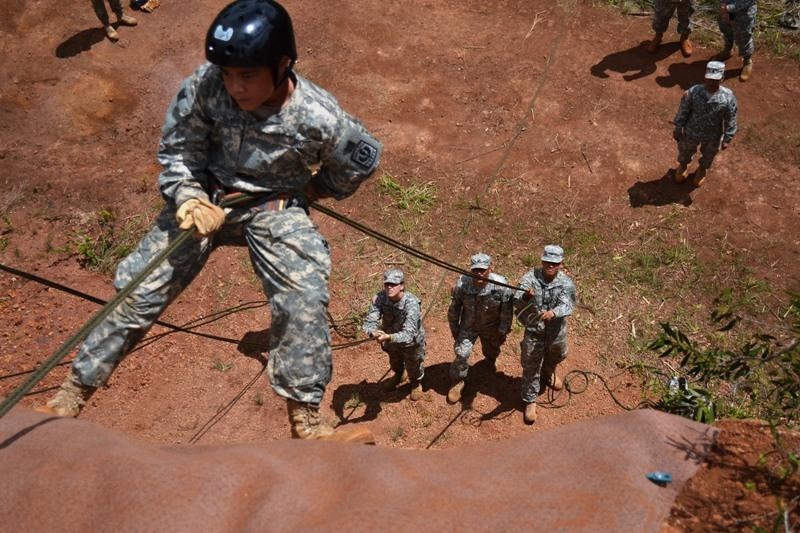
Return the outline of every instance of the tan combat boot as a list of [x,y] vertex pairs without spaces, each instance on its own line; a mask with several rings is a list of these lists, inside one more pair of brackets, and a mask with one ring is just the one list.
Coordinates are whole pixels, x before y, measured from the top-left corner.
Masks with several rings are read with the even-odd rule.
[[677,183],[683,183],[687,179],[688,175],[688,165],[680,164],[680,162],[674,172],[674,181]]
[[411,391],[409,397],[411,401],[417,401],[423,398],[424,394],[421,381],[415,381]]
[[96,390],[96,388],[83,385],[74,374],[70,374],[67,379],[63,382],[55,396],[44,405],[34,409],[38,412],[61,417],[70,417],[74,418],[78,416],[87,401]]
[[702,186],[706,176],[707,170],[705,167],[700,166],[695,173],[693,180],[694,186],[698,187]]
[[402,371],[398,373],[395,373],[388,379],[381,384],[381,389],[387,392],[394,391],[403,380],[403,373]]
[[662,41],[663,36],[663,32],[657,32],[649,43],[647,47],[648,53],[655,54],[658,50]]
[[121,14],[123,15],[118,16],[117,21],[120,25],[131,26],[135,26],[138,24],[138,20],[134,17],[126,14]]
[[533,402],[526,405],[524,412],[524,422],[529,425],[534,423],[537,418],[536,408],[536,404],[537,403]]
[[457,403],[461,398],[461,393],[464,387],[465,383],[463,380],[452,384],[448,392],[447,397],[447,402],[451,404]]
[[745,58],[743,61],[743,67],[740,74],[739,79],[740,81],[745,82],[749,80],[752,74],[753,67],[751,58]]
[[119,41],[119,36],[115,29],[110,25],[105,27],[105,32],[110,41],[115,42]]
[[685,57],[690,57],[693,52],[693,47],[688,34],[683,34],[685,35],[681,35],[680,44],[682,55]]
[[287,407],[291,428],[292,438],[368,444],[375,444],[374,436],[368,428],[356,427],[345,429],[334,429],[320,414],[319,409],[309,404],[287,399]]

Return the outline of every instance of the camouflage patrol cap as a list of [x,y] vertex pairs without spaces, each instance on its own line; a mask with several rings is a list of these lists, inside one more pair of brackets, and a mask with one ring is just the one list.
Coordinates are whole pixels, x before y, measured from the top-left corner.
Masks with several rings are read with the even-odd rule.
[[402,270],[398,269],[391,269],[384,272],[383,279],[384,283],[400,284],[404,282],[404,274]]
[[488,269],[491,264],[491,260],[490,256],[484,253],[478,253],[470,257],[470,270],[479,269]]
[[560,246],[556,245],[546,245],[544,248],[544,252],[541,258],[542,261],[552,263],[559,263],[563,262],[564,252]]
[[706,79],[717,80],[722,80],[724,76],[725,68],[725,63],[718,61],[709,61],[706,66],[705,77]]

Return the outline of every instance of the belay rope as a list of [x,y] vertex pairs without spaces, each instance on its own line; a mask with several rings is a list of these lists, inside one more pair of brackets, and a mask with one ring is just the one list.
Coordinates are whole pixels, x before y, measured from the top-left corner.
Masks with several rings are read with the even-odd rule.
[[[194,227],[183,231],[137,275],[108,302],[55,352],[37,368],[32,372],[28,379],[0,403],[0,417],[2,417],[31,390],[40,381],[80,342],[97,326],[145,280],[147,276],[186,241],[195,231]],[[311,202],[310,206],[336,220],[344,223],[363,233],[422,260],[444,269],[470,277],[476,277],[473,273],[446,262],[387,236],[316,202]],[[96,303],[103,303],[100,299],[86,295],[78,291],[64,287],[9,267],[3,267],[2,270],[8,271],[87,299]],[[231,207],[251,201],[254,197],[247,194],[234,194],[221,201],[221,207]],[[357,345],[373,339],[362,339],[344,343],[335,347],[340,349]],[[523,290],[522,288],[493,280],[493,284],[514,290]],[[161,321],[156,321],[157,324],[179,331],[186,329]],[[233,340],[223,337],[201,334],[207,337],[228,342]]]

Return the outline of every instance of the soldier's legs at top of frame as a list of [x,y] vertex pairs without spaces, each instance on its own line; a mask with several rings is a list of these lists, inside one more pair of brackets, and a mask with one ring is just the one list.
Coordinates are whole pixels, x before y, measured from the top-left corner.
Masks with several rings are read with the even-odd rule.
[[567,356],[568,350],[566,338],[555,340],[545,347],[545,354],[542,366],[540,382],[541,392],[543,391],[545,386],[550,386],[556,390],[561,390],[561,379],[556,374],[556,368]]
[[327,317],[330,252],[327,244],[303,210],[296,208],[275,212],[257,212],[244,228],[244,235],[255,272],[261,280],[271,308],[268,373],[273,389],[282,397],[300,402],[318,405],[322,400],[325,389],[331,378],[332,364]]
[[667,30],[670,20],[675,12],[678,5],[669,0],[654,0],[653,10],[654,9],[651,26],[654,33],[659,34],[663,34]]
[[95,13],[97,17],[100,21],[104,28],[110,26],[109,16],[105,4],[105,0],[91,0],[92,6]]
[[691,32],[691,19],[695,10],[693,4],[689,1],[678,3],[677,10],[678,21],[677,32],[682,36],[688,36]]
[[[84,385],[97,387],[104,384],[116,365],[146,333],[164,309],[190,282],[200,271],[208,258],[211,247],[211,240],[189,238],[168,259],[164,261],[118,306],[96,327],[91,331],[80,347],[72,367],[74,373]],[[152,228],[139,243],[136,249],[119,264],[114,281],[117,290],[122,289],[182,232],[177,225],[174,208],[164,208]]]

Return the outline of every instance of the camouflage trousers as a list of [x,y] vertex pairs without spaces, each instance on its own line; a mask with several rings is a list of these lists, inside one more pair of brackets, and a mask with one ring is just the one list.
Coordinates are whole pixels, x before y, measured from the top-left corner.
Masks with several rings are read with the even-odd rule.
[[562,332],[551,339],[547,334],[539,335],[526,331],[520,345],[521,351],[522,380],[521,395],[523,402],[528,403],[535,402],[539,394],[549,383],[556,366],[566,358],[568,352],[566,336],[566,331],[562,329]]
[[694,11],[692,0],[655,0],[654,5],[654,13],[652,21],[652,28],[655,33],[664,33],[667,29],[671,18],[677,10],[678,19],[677,32],[682,35],[688,35],[691,31],[690,19]]
[[757,10],[757,4],[755,4],[745,13],[738,13],[730,15],[734,18],[725,21],[722,17],[718,17],[718,25],[725,41],[725,48],[729,50],[736,44],[740,56],[744,58],[750,58],[754,52],[754,44],[753,35]]
[[425,359],[426,344],[424,338],[414,345],[406,347],[395,344],[384,343],[382,346],[383,351],[387,353],[389,357],[390,368],[395,373],[400,374],[406,369],[410,381],[415,382],[421,380],[424,376],[425,371],[423,363]]
[[485,359],[494,365],[499,354],[503,343],[505,342],[506,336],[495,330],[491,331],[475,332],[462,330],[458,334],[455,340],[454,347],[455,358],[450,367],[450,377],[452,382],[463,381],[467,376],[469,367],[468,360],[472,352],[474,345],[478,339],[480,339],[482,352]]
[[[92,5],[96,15],[103,25],[104,26],[110,25],[108,13],[105,6],[105,0],[92,0]],[[109,4],[113,12],[117,17],[121,17],[123,12],[123,8],[120,0],[109,0]]]
[[716,155],[719,151],[721,142],[720,140],[712,141],[703,141],[692,139],[688,135],[684,135],[678,143],[678,154],[677,161],[682,165],[688,166],[692,160],[699,146],[701,155],[699,164],[706,169],[710,168]]
[[[221,245],[247,245],[251,262],[268,298],[271,311],[268,374],[273,389],[281,396],[301,402],[319,404],[333,372],[327,317],[330,254],[327,243],[302,209],[292,208],[276,212],[239,209],[230,213],[223,228],[210,238],[190,238],[159,266],[102,322],[88,336],[81,346],[73,365],[73,371],[83,384],[96,387],[105,383],[115,367],[143,337],[162,312],[199,273],[214,248]],[[161,212],[154,225],[135,250],[121,262],[117,269],[114,285],[118,290],[124,287],[159,253],[180,234],[172,207],[167,207]]]

